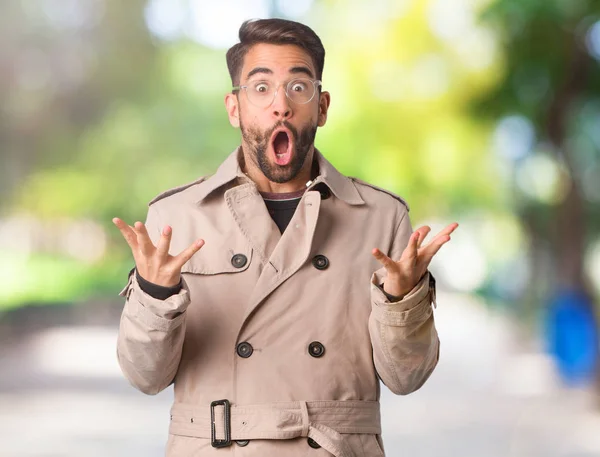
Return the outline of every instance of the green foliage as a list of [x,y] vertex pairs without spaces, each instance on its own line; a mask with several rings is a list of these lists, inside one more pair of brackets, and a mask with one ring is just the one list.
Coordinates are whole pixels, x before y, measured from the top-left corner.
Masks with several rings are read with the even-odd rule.
[[[490,151],[489,135],[499,117],[517,112],[531,119],[540,137],[546,135],[548,111],[558,90],[568,82],[573,48],[582,45],[582,30],[600,15],[596,2],[581,0],[518,0],[478,1],[469,4],[483,19],[457,38],[445,39],[434,32],[431,9],[444,3],[420,0],[395,15],[365,7],[359,2],[322,1],[311,21],[328,50],[323,81],[332,98],[328,121],[317,135],[316,145],[341,171],[391,189],[409,200],[414,219],[449,218],[483,208],[501,221],[513,221],[511,197],[497,159]],[[2,204],[8,213],[26,212],[48,220],[60,218],[88,218],[98,221],[109,235],[105,258],[87,265],[61,255],[5,256],[0,268],[11,278],[0,302],[13,306],[22,301],[55,301],[77,299],[93,293],[116,293],[124,283],[131,261],[127,246],[110,220],[117,215],[130,223],[145,219],[147,202],[161,191],[209,175],[239,142],[239,133],[229,125],[222,98],[230,86],[223,50],[214,50],[184,39],[166,43],[152,37],[143,23],[144,1],[121,2],[105,1],[106,10],[96,25],[72,31],[44,27],[43,40],[46,51],[57,60],[64,54],[82,67],[80,79],[59,89],[55,83],[41,84],[39,90],[0,90],[0,96],[8,109],[7,123],[0,125],[0,139],[20,176],[4,170],[4,182],[13,182],[10,195]],[[589,62],[587,83],[579,89],[568,128],[571,133],[595,127],[585,123],[600,92],[600,76],[597,63]],[[30,29],[48,19],[29,3],[21,8],[4,6],[4,31],[9,30],[6,16]],[[583,168],[598,158],[598,149],[586,135],[575,135],[579,143],[588,145]],[[29,100],[21,108],[15,100]]]
[[3,286],[0,290],[0,312],[25,305],[63,304],[88,300],[100,295],[120,299],[117,294],[125,284],[128,272],[132,266],[132,262],[114,257],[106,258],[103,262],[92,265],[84,264],[69,257],[43,254],[35,254],[29,257],[25,257],[9,252],[0,252],[0,274],[3,279]]

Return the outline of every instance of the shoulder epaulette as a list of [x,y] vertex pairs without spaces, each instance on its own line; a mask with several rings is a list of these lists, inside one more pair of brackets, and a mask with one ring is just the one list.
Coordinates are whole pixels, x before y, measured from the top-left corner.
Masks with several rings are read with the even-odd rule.
[[158,201],[162,199],[182,191],[196,184],[198,184],[206,180],[210,176],[204,176],[190,183],[185,184],[168,190],[161,193],[152,199],[148,204],[149,206]]
[[355,182],[356,182],[367,186],[385,193],[391,196],[399,201],[403,204],[404,204],[408,212],[410,209],[408,203],[401,197],[398,195],[386,189],[377,186],[362,180],[358,178],[352,177],[349,178]]

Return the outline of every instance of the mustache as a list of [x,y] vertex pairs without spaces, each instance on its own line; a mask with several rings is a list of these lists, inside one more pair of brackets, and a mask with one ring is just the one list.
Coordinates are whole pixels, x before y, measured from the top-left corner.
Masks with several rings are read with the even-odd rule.
[[291,124],[287,121],[283,120],[285,121],[280,121],[278,122],[271,128],[266,132],[265,139],[266,139],[270,138],[272,134],[276,129],[280,127],[284,127],[291,131],[292,134],[295,140],[296,139],[298,138],[298,130]]

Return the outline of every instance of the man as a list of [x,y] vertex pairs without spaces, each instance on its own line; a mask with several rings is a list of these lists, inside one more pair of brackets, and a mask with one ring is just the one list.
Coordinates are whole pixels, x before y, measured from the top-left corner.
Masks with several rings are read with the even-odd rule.
[[325,125],[331,95],[320,88],[325,54],[319,37],[306,25],[279,19],[246,21],[239,30],[240,41],[227,52],[227,61],[234,88],[224,98],[231,125],[241,129],[241,145],[229,156],[214,175],[163,193],[150,202],[146,223],[130,226],[118,218],[113,219],[131,248],[136,264],[121,295],[127,297],[120,325],[117,350],[120,366],[131,384],[146,394],[155,394],[174,383],[175,399],[172,409],[166,456],[383,456],[379,410],[379,379],[396,394],[412,393],[426,381],[438,361],[439,343],[431,306],[435,299],[435,282],[426,267],[458,224],[451,224],[426,245],[422,243],[431,228],[427,226],[412,232],[406,203],[398,196],[339,173],[313,145],[317,128]]

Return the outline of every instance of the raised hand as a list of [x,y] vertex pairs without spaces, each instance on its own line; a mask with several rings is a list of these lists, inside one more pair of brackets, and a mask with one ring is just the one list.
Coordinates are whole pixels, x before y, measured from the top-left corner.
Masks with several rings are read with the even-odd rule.
[[204,245],[204,240],[198,239],[194,243],[177,255],[173,256],[169,254],[172,230],[168,225],[163,228],[157,247],[153,244],[143,223],[138,221],[131,226],[116,217],[111,220],[118,228],[130,247],[134,258],[137,270],[141,277],[155,284],[166,287],[172,287],[179,284],[182,266]]
[[395,261],[391,259],[377,248],[373,249],[372,254],[385,268],[387,273],[387,277],[384,282],[384,289],[386,293],[395,296],[402,297],[413,289],[425,273],[431,260],[443,245],[451,239],[450,234],[459,226],[456,222],[447,226],[441,231],[426,245],[421,247],[423,241],[431,229],[428,225],[420,227],[412,233],[407,246],[403,252],[399,260]]

